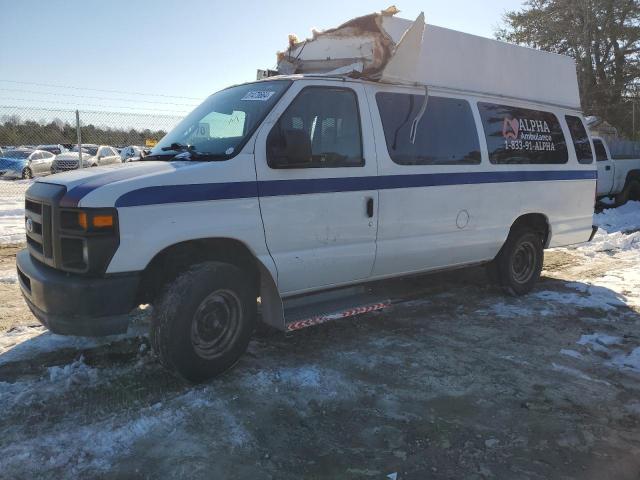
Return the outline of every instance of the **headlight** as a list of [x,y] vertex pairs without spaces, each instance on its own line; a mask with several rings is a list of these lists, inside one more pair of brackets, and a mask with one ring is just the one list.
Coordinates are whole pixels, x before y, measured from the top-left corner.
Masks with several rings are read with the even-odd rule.
[[70,230],[96,234],[101,234],[113,232],[117,223],[117,210],[113,209],[76,209],[72,210],[61,210],[61,226],[63,230]]
[[80,208],[76,209],[60,209],[60,220],[59,243],[63,269],[84,273],[103,274],[119,243],[119,239],[117,209],[113,208]]

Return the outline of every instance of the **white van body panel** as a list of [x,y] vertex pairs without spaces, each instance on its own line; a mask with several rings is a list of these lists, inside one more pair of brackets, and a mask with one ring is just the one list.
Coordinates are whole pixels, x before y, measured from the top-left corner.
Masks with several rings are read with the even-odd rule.
[[[252,142],[248,142],[241,153],[229,161],[221,162],[141,162],[134,164],[123,164],[119,169],[99,168],[91,169],[92,175],[84,171],[70,172],[51,178],[62,184],[68,178],[67,188],[72,195],[75,188],[97,186],[79,200],[78,207],[91,207],[116,206],[118,211],[120,234],[120,244],[107,269],[107,273],[117,273],[143,270],[156,255],[167,247],[184,241],[208,238],[227,238],[241,241],[271,273],[277,279],[276,269],[266,249],[257,196],[242,198],[201,201],[172,201],[175,190],[182,186],[193,187],[199,185],[206,187],[226,184],[255,185],[256,180]],[[124,206],[118,205],[135,194],[152,195],[149,199],[136,199],[137,203],[152,202],[148,205]]]
[[[255,152],[257,176],[261,185],[279,185],[273,182],[286,182],[290,185],[313,185],[314,180],[341,179],[368,177],[375,178],[377,174],[375,147],[367,101],[362,84],[352,82],[302,80],[294,83],[264,122],[258,133]],[[282,294],[291,294],[370,278],[376,251],[377,215],[369,218],[366,213],[367,199],[373,199],[374,205],[378,205],[378,192],[374,189],[354,191],[332,191],[294,195],[272,195],[261,192],[260,204],[267,244],[279,272],[278,285]],[[357,95],[360,114],[363,152],[365,160],[365,167],[286,169],[273,169],[267,164],[266,145],[267,136],[276,122],[299,93],[306,87],[349,88]]]
[[[438,269],[450,266],[478,263],[494,259],[507,237],[511,227],[518,217],[530,213],[542,213],[547,217],[551,234],[550,247],[587,241],[592,225],[593,205],[584,199],[593,198],[594,180],[558,180],[545,182],[511,182],[423,187],[380,191],[380,213],[376,260],[373,276],[387,276],[401,271],[407,273]],[[565,114],[581,116],[578,112],[523,102],[431,88],[428,95],[467,100],[471,105],[479,137],[482,160],[478,165],[429,165],[409,166],[396,164],[389,156],[375,97],[376,93],[381,91],[424,95],[424,89],[377,85],[366,87],[372,112],[380,175],[450,174],[492,172],[526,172],[580,170],[593,171],[594,164],[579,164],[570,141],[571,137],[563,118]],[[553,165],[494,165],[489,162],[486,141],[477,105],[478,101],[510,105],[553,112],[558,117],[568,142],[569,161],[565,164]]]

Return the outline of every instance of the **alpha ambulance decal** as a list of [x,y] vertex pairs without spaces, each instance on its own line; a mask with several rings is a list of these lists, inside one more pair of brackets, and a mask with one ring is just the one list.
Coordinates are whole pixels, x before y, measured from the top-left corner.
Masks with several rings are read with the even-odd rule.
[[555,151],[556,149],[548,123],[544,120],[535,120],[523,118],[519,119],[506,116],[503,122],[502,134],[504,138],[505,146],[505,150],[513,150],[539,152],[544,151]]

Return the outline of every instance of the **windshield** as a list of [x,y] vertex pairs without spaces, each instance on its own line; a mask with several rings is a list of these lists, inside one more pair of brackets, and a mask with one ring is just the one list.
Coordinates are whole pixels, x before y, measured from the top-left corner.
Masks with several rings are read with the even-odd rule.
[[155,146],[151,152],[151,156],[175,155],[186,149],[195,153],[215,157],[229,158],[237,154],[245,143],[291,83],[287,80],[276,80],[236,86],[220,91],[211,96],[184,119]]
[[19,159],[25,159],[29,157],[32,152],[33,151],[15,150],[13,151],[9,151],[4,154],[5,159],[6,158]]

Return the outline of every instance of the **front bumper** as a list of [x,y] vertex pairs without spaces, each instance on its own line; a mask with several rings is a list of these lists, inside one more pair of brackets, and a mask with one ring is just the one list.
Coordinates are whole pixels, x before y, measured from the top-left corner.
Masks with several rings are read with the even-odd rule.
[[128,325],[128,314],[136,305],[137,290],[140,278],[137,273],[123,274],[94,278],[66,273],[49,267],[33,259],[26,248],[17,254],[17,266],[20,288],[28,306],[39,321],[54,333],[66,335],[93,336],[102,336],[126,332]]

